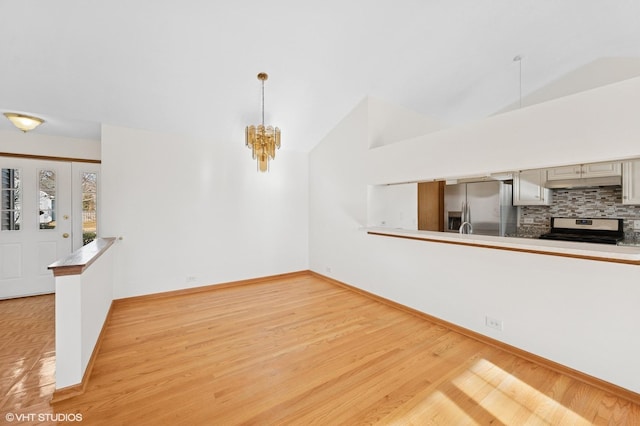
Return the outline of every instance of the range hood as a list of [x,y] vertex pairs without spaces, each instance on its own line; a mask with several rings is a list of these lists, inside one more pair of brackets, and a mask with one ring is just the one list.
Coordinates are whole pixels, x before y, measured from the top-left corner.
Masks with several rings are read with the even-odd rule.
[[545,181],[544,187],[551,189],[566,189],[583,188],[605,186],[621,186],[622,182],[621,176],[610,176],[606,177],[601,177],[581,178],[571,179],[555,180]]
[[513,172],[504,172],[500,173],[493,173],[485,175],[479,176],[468,177],[453,179],[448,179],[445,181],[447,186],[448,185],[466,183],[472,183],[492,181],[508,181],[513,179]]

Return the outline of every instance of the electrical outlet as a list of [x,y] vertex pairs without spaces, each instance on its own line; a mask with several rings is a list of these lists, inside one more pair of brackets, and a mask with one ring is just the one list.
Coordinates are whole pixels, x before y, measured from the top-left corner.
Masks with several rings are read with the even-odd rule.
[[488,327],[501,331],[503,330],[503,324],[502,320],[500,320],[486,316],[485,319],[485,325]]
[[633,230],[636,231],[640,231],[640,220],[634,220],[633,223]]
[[194,282],[196,281],[196,277],[194,276],[187,276],[186,278],[186,282]]
[[325,272],[327,273],[331,273],[332,272],[332,268],[330,266],[326,266],[325,268]]
[[529,217],[525,217],[527,218],[524,218],[524,223],[527,224],[532,224],[534,223],[534,219]]

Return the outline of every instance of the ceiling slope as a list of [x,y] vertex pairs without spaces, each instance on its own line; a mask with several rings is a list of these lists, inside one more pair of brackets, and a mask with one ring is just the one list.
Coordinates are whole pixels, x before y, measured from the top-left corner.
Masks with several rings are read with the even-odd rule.
[[18,111],[42,115],[48,122],[35,132],[99,137],[100,123],[208,138],[220,143],[243,139],[244,127],[260,120],[260,85],[255,74],[263,71],[270,74],[265,89],[265,121],[283,129],[283,150],[308,151],[366,95],[380,98],[452,125],[479,120],[519,100],[519,75],[514,55],[523,55],[523,95],[528,95],[568,73],[604,57],[640,57],[640,2],[591,0],[539,1],[456,0],[442,3],[410,0],[298,2],[293,0],[216,2],[202,0],[166,1],[111,1],[59,0],[55,2],[0,0],[0,58],[0,111]]

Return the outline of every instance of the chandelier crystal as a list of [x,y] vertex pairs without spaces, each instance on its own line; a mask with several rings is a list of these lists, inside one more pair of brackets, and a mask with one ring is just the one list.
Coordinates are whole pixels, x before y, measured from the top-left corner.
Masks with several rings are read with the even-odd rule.
[[256,126],[252,125],[246,127],[246,136],[245,140],[246,146],[252,150],[252,158],[257,161],[257,167],[259,172],[267,172],[269,169],[269,160],[275,159],[275,151],[280,148],[280,129],[276,127],[264,125],[264,83],[268,78],[267,73],[258,73],[257,78],[262,82],[262,123]]

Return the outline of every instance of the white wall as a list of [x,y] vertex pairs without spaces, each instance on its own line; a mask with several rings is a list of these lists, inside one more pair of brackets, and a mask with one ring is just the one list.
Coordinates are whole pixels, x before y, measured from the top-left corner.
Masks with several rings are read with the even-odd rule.
[[408,184],[386,185],[373,185],[368,187],[368,226],[371,226],[408,229],[414,230],[418,230],[418,204],[417,199],[418,187],[418,183],[406,183]]
[[[506,113],[499,121],[487,120],[486,124],[478,123],[474,129],[449,130],[411,141],[377,148],[371,151],[384,150],[384,155],[370,155],[368,138],[370,129],[368,118],[375,105],[364,100],[310,153],[310,269],[539,355],[640,393],[640,343],[637,338],[640,313],[636,303],[640,298],[640,267],[567,258],[372,236],[361,230],[367,210],[367,184],[419,177],[463,174],[489,169],[545,166],[549,163],[549,141],[541,140],[525,151],[513,148],[502,155],[490,155],[497,141],[505,144],[507,130],[526,124],[524,109],[515,113],[510,121]],[[617,127],[630,115],[624,104],[619,117],[609,112],[601,114],[602,119],[588,124],[588,130],[577,120],[571,114],[572,110],[586,111],[592,108],[614,108],[618,105],[583,105],[584,98],[579,95],[574,106],[564,105],[564,114],[546,118],[550,122],[538,122],[537,126],[553,126],[559,133],[575,137],[553,141],[563,160],[579,157],[594,160],[640,153],[640,145],[631,142],[640,133],[632,122],[626,129]],[[484,326],[486,315],[504,321],[504,330],[499,332]],[[603,137],[599,143],[581,143],[588,134],[617,136],[614,141]],[[446,152],[446,144],[453,144],[469,154],[459,156],[441,155]],[[615,86],[599,99],[622,94]],[[435,149],[437,155],[425,155]]]
[[380,99],[373,97],[369,97],[368,102],[370,106],[368,119],[369,139],[369,147],[377,147],[387,145],[401,140],[424,135],[440,130],[446,127],[444,123],[433,117],[425,116],[399,105],[393,105]]
[[522,106],[527,106],[552,100],[632,78],[640,76],[640,58],[634,57],[605,57],[597,59],[562,76],[551,83],[547,83],[542,87],[526,95],[520,100],[502,109],[499,113],[518,109]]
[[309,247],[310,269],[333,277],[333,271],[339,271],[339,275],[345,282],[358,284],[360,272],[368,267],[358,251],[352,251],[355,246],[352,240],[362,236],[360,228],[366,226],[368,221],[367,204],[366,164],[363,160],[363,154],[368,148],[368,101],[366,98],[311,151],[309,159]]
[[50,156],[96,160],[100,160],[100,152],[101,146],[100,141],[88,139],[80,139],[34,133],[23,133],[17,130],[11,130],[9,131],[0,131],[0,152],[46,156]]
[[80,275],[58,276],[55,281],[56,288],[55,307],[55,325],[56,333],[55,337],[56,359],[56,389],[60,389],[80,383],[85,370],[82,361],[83,346],[82,341],[82,281]]
[[114,266],[115,253],[119,247],[117,243],[108,249],[92,263],[82,274],[57,276],[55,280],[56,284],[55,310],[56,346],[56,390],[79,384],[82,380],[113,300]]
[[492,117],[463,126],[448,129],[370,150],[364,157],[368,164],[367,182],[371,184],[378,184],[471,176],[480,176],[493,172],[502,172],[551,166],[605,161],[640,156],[640,144],[637,139],[640,134],[640,121],[637,113],[640,109],[640,77]]
[[114,270],[115,261],[120,244],[118,240],[100,256],[79,276],[81,280],[81,339],[82,343],[81,354],[81,363],[83,374],[87,367],[96,344],[104,326],[113,300]]
[[122,236],[114,299],[245,279],[308,269],[308,205],[307,190],[308,172],[307,153],[279,150],[268,174],[258,173],[250,151],[244,145],[244,135],[242,131],[233,139],[205,140],[104,125],[102,133],[102,223],[101,236]]

